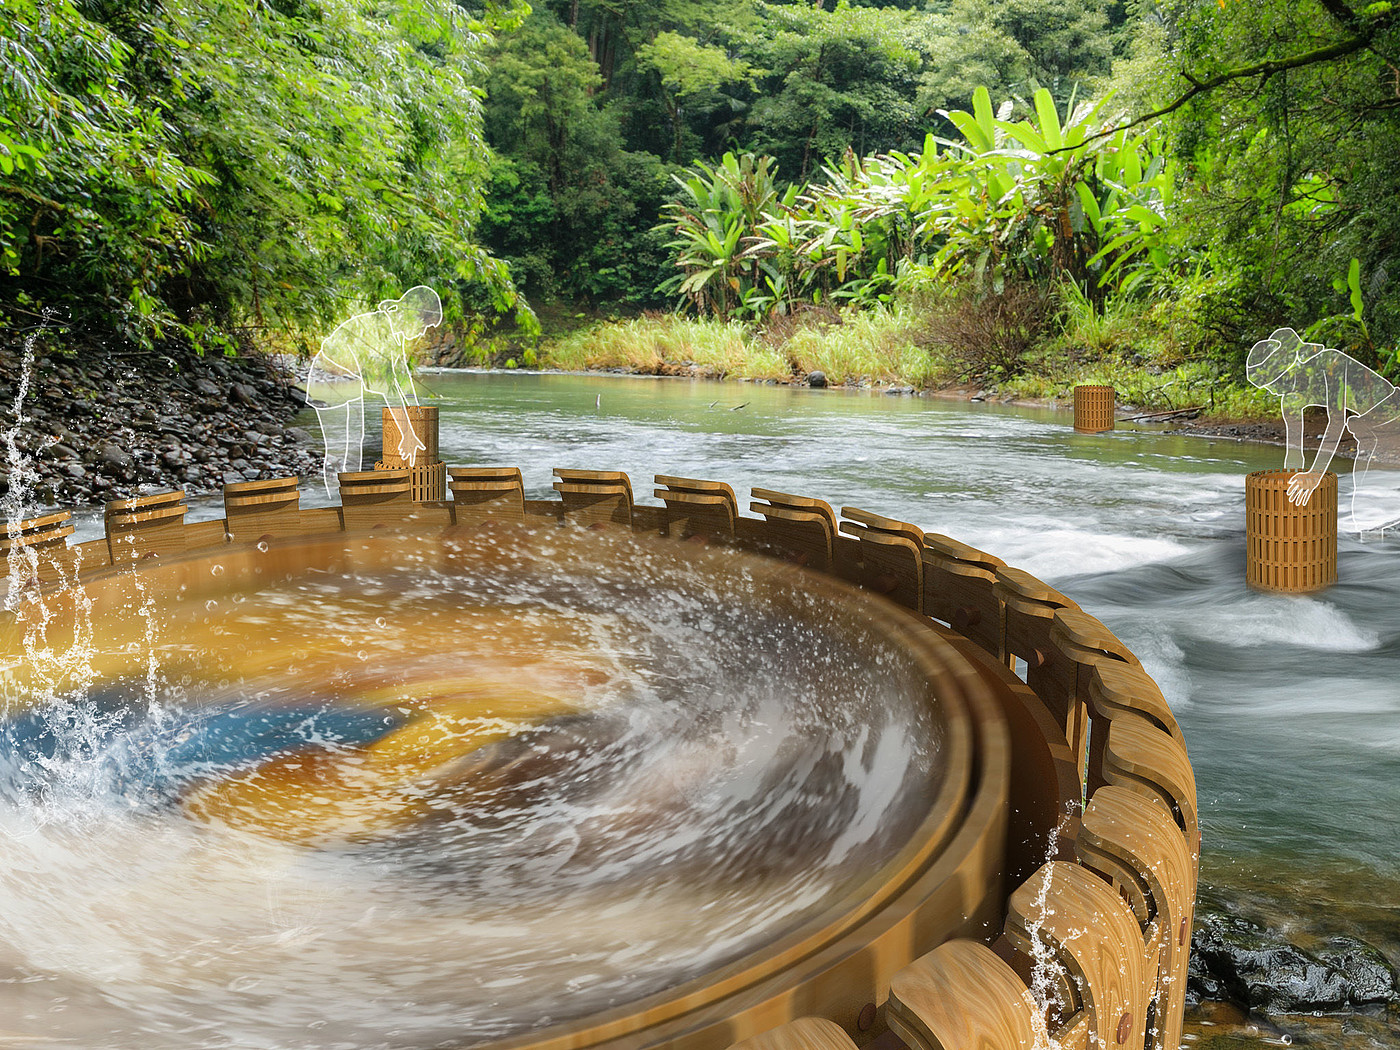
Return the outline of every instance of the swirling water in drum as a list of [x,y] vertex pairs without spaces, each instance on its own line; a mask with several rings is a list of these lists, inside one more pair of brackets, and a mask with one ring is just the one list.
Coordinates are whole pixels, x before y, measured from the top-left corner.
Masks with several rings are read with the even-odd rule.
[[472,559],[298,574],[261,586],[233,578],[179,600],[153,600],[97,621],[89,687],[46,701],[11,673],[0,765],[5,863],[0,872],[0,973],[0,1037],[73,1040],[86,1048],[455,1046],[545,1026],[671,988],[809,923],[900,853],[937,789],[938,724],[910,658],[835,616],[831,597],[788,589],[781,603],[758,562],[736,555],[620,552],[596,562],[554,537],[555,548]]

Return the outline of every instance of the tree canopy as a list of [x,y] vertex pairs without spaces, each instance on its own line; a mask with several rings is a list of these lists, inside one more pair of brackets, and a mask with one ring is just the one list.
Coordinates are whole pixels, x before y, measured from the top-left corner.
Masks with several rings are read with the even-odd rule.
[[370,6],[338,0],[8,0],[0,37],[0,263],[8,275],[2,309],[18,314],[57,310],[79,325],[142,343],[181,334],[202,345],[231,345],[240,332],[278,330],[292,334],[344,310],[346,300],[377,299],[416,282],[460,290],[455,307],[511,308],[516,298],[507,269],[473,240],[490,158],[482,126],[480,56],[495,31],[511,28],[526,13],[523,5],[470,12],[445,0],[387,0]]

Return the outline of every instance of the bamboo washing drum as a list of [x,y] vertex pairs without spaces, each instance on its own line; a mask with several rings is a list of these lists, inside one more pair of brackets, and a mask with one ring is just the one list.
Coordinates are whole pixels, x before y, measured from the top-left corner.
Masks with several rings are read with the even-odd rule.
[[1261,590],[1289,593],[1305,593],[1319,590],[1337,582],[1338,502],[1336,474],[1328,471],[1305,505],[1299,506],[1290,501],[1287,488],[1296,472],[1284,470],[1250,472],[1246,480],[1247,554],[1246,583]]
[[1114,416],[1116,403],[1114,387],[1106,385],[1079,385],[1074,388],[1074,429],[1079,432],[1094,433],[1114,430],[1115,424]]
[[[993,1029],[1019,1047],[1047,1024],[1060,1045],[1175,1049],[1179,1041],[1200,840],[1193,777],[1179,726],[1134,654],[1070,598],[991,554],[892,517],[759,488],[744,512],[727,483],[660,474],[647,504],[622,472],[556,468],[558,500],[526,500],[516,467],[453,468],[451,500],[420,499],[403,467],[341,476],[341,506],[301,508],[295,478],[243,484],[226,490],[224,519],[185,523],[182,492],[111,507],[105,539],[69,546],[66,514],[21,523],[1,540],[19,601],[0,623],[4,698],[0,817],[19,820],[37,796],[54,812],[8,858],[40,914],[76,917],[61,932],[84,946],[70,957],[52,954],[53,923],[9,929],[3,949],[38,956],[85,998],[84,1019],[102,1032],[141,1030],[141,1050],[186,1050],[190,1027],[149,1028],[160,1009],[269,1043],[313,1024],[328,1045],[481,1046],[496,1050],[852,1050],[889,1030],[918,1050]],[[120,921],[86,919],[115,867],[120,875]],[[54,677],[42,655],[68,641],[85,662],[76,678]],[[81,961],[141,956],[88,988]],[[1054,1009],[1044,1016],[1023,979],[1039,966]],[[0,1016],[27,1017],[19,985],[0,988]],[[68,743],[68,730],[85,710],[101,715]],[[171,916],[212,915],[220,935]],[[258,924],[272,900],[286,929]]]

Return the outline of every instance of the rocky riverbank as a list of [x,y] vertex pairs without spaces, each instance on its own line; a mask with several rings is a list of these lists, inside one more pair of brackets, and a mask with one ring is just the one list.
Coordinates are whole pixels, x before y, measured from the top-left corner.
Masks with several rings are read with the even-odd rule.
[[216,493],[227,483],[279,476],[319,477],[322,458],[310,434],[291,424],[305,400],[286,371],[262,356],[214,357],[176,349],[152,353],[59,352],[38,345],[28,361],[24,346],[7,339],[0,352],[0,496],[22,503],[26,517],[51,508],[71,509],[155,491],[180,488],[192,495]]

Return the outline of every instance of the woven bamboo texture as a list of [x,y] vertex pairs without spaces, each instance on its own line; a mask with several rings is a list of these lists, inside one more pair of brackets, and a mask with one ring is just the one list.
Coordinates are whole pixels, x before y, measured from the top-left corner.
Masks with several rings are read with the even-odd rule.
[[1246,481],[1247,584],[1261,590],[1286,593],[1305,593],[1322,589],[1337,581],[1337,475],[1328,471],[1305,505],[1291,503],[1287,490],[1294,471],[1261,471],[1248,474]]
[[1105,385],[1079,385],[1074,388],[1074,429],[1079,432],[1094,433],[1114,430],[1115,419],[1116,396],[1114,387]]

